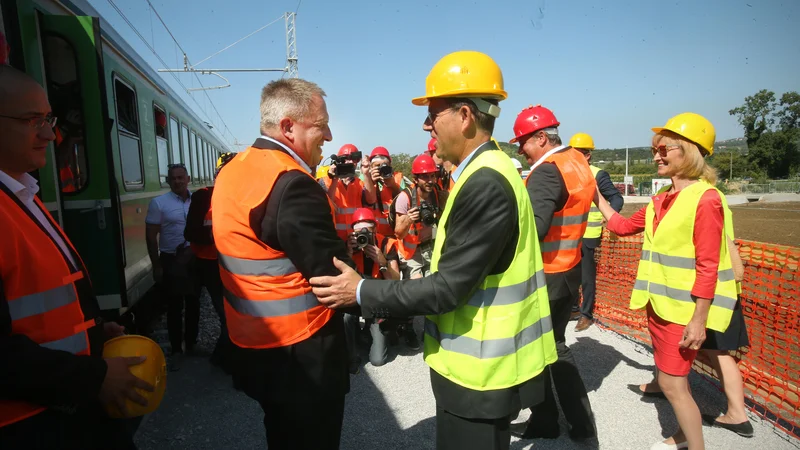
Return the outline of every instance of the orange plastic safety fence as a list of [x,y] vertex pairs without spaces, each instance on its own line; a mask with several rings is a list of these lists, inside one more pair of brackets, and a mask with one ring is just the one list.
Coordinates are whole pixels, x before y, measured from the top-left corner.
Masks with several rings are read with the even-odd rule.
[[[754,412],[795,437],[800,436],[800,274],[798,270],[800,248],[737,240],[745,271],[740,298],[750,341],[749,351],[735,352],[743,376],[748,407]],[[645,310],[632,311],[628,307],[641,253],[642,235],[619,237],[605,230],[602,246],[596,250],[597,268],[597,289],[594,315],[600,325],[650,346]],[[716,373],[699,357],[694,366],[695,371],[716,379]]]

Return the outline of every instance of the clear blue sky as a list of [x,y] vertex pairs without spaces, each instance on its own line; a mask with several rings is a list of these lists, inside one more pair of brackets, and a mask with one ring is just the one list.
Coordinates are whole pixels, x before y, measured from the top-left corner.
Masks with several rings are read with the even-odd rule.
[[[392,152],[416,154],[424,150],[430,137],[420,129],[427,111],[410,103],[412,97],[423,94],[426,74],[440,57],[455,50],[477,50],[489,54],[502,67],[509,98],[501,103],[502,112],[495,129],[495,138],[505,142],[511,137],[513,120],[523,107],[539,103],[552,109],[562,123],[561,134],[567,138],[579,130],[592,134],[599,148],[649,145],[650,127],[662,125],[672,115],[690,110],[708,117],[716,127],[718,140],[740,137],[743,132],[728,110],[743,103],[744,97],[764,88],[780,93],[800,89],[800,0],[613,1],[565,0],[491,1],[342,1],[302,0],[296,17],[300,76],[318,83],[326,92],[334,141],[325,145],[326,157],[348,142],[367,152],[381,144]],[[297,7],[298,0],[223,0],[151,0],[193,62],[204,58]],[[226,74],[233,87],[208,92],[232,134],[225,134],[225,142],[251,143],[258,134],[258,106],[261,87],[281,73]],[[284,25],[282,20],[198,67],[205,68],[283,67],[285,63]],[[168,64],[182,65],[173,43],[143,0],[116,0],[117,4]],[[89,1],[155,69],[161,65],[106,0]],[[202,93],[193,93],[210,115],[218,130],[224,128]],[[187,86],[198,86],[192,75],[178,75]],[[203,76],[205,86],[217,84],[216,77]],[[166,74],[165,80],[180,92],[174,80]]]

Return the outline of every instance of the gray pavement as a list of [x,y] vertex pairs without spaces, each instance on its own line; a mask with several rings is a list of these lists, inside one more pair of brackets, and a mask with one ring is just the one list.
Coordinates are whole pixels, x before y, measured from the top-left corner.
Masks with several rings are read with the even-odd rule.
[[[582,333],[574,333],[569,326],[568,341],[579,363],[596,418],[599,439],[580,444],[572,442],[565,435],[556,440],[512,441],[511,449],[649,449],[652,444],[676,429],[676,421],[667,400],[643,400],[627,389],[627,384],[649,381],[653,368],[652,356],[647,349],[612,332],[593,327]],[[136,438],[139,449],[265,449],[266,443],[261,410],[257,403],[232,388],[230,378],[203,358],[185,358],[180,371],[168,373],[166,395],[159,409],[144,419]],[[364,366],[352,379],[352,387],[347,399],[341,443],[341,449],[435,449],[435,405],[429,382],[429,373],[420,352],[410,352],[400,344],[390,350],[390,362],[381,367]],[[757,417],[751,416],[756,435],[751,439],[742,438],[726,430],[704,427],[706,448],[731,450],[756,448],[766,450],[798,449],[800,444]],[[691,376],[692,390],[702,412],[719,412],[725,405],[724,397],[717,388],[698,376]],[[207,297],[203,309],[204,328],[208,328],[214,319]],[[216,333],[203,330],[200,343],[216,337]],[[526,418],[528,411],[523,411],[519,420]],[[562,432],[567,428],[562,417]],[[309,431],[313,433],[313,424],[309,424]]]

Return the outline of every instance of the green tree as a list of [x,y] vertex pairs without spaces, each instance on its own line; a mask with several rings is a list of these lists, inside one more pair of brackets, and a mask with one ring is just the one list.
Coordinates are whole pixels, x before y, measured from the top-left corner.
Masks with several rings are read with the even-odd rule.
[[497,141],[498,144],[503,152],[511,158],[519,161],[524,169],[528,169],[529,167],[525,158],[519,155],[518,154],[519,148],[517,145],[511,144],[507,142],[503,142]]
[[777,104],[774,92],[764,89],[762,89],[754,95],[746,97],[744,105],[729,110],[729,114],[737,117],[738,122],[745,128],[745,137],[747,141],[748,147],[754,146],[764,132],[770,130],[775,121],[774,115]]
[[796,129],[800,129],[800,94],[795,91],[784,93],[781,97],[780,104],[783,109],[778,114],[780,121],[781,129],[785,131]]
[[392,167],[394,171],[398,171],[402,172],[405,176],[411,179],[412,173],[411,169],[412,167],[413,159],[417,156],[412,156],[405,153],[392,154]]

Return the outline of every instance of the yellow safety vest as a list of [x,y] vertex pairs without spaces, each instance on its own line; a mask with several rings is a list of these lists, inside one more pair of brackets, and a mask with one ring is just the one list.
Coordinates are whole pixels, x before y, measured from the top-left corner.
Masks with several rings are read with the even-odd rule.
[[[587,221],[587,227],[583,236],[585,238],[597,238],[601,237],[603,228],[602,226],[603,216],[596,204],[593,202],[590,209]],[[590,167],[592,174],[596,179],[598,173],[601,169],[591,164]]]
[[557,359],[542,259],[530,200],[521,178],[508,157],[499,150],[486,150],[467,166],[452,190],[439,223],[431,263],[431,271],[436,272],[446,238],[448,219],[461,189],[473,173],[482,168],[491,168],[504,176],[512,187],[516,197],[519,225],[519,236],[514,259],[504,273],[487,276],[473,294],[455,310],[446,314],[427,316],[425,323],[424,356],[426,363],[435,371],[452,382],[473,390],[485,391],[513,387],[533,378]]
[[[681,191],[675,202],[658,226],[658,236],[654,236],[653,221],[655,214],[653,201],[647,206],[644,242],[636,280],[630,303],[630,309],[644,308],[649,302],[657,315],[665,320],[682,325],[687,325],[693,315],[695,306],[691,293],[696,277],[696,257],[693,236],[697,207],[703,194],[714,187],[704,181],[699,181]],[[707,328],[721,332],[727,330],[737,299],[738,287],[734,277],[726,236],[733,240],[734,236],[731,214],[724,195],[719,192],[724,212],[724,226],[720,249],[720,258],[717,283],[706,323]]]

